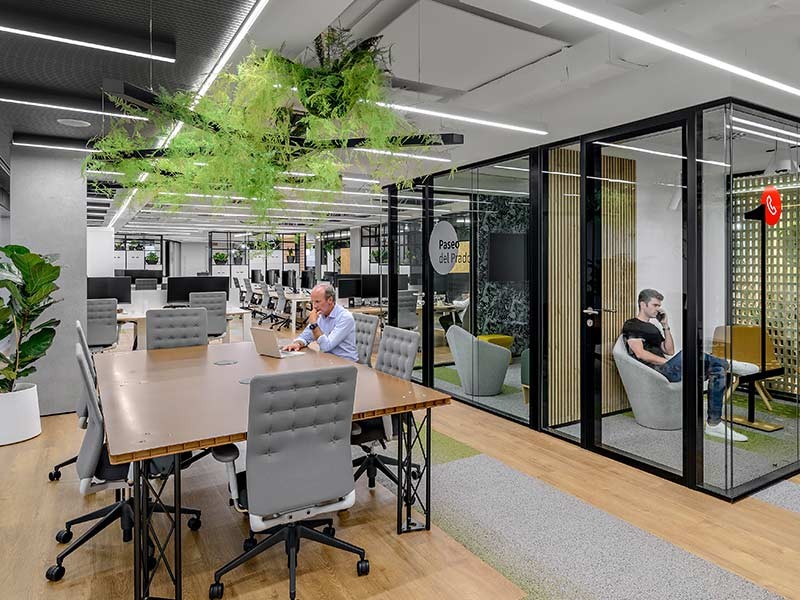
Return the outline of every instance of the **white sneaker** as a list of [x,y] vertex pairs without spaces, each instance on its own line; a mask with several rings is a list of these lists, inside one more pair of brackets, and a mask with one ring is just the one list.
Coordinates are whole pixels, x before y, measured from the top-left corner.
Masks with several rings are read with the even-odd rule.
[[733,360],[731,360],[731,372],[736,375],[740,376],[744,376],[756,373],[760,371],[760,368],[756,365],[751,363]]
[[711,436],[724,439],[726,438],[731,439],[735,442],[745,442],[749,440],[745,435],[741,434],[730,428],[723,422],[718,423],[717,425],[712,426],[705,422],[705,433]]

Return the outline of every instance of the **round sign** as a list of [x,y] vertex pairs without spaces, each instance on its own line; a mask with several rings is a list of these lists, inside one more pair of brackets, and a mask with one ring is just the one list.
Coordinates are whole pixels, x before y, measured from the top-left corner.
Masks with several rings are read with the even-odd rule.
[[766,187],[763,193],[762,192],[761,202],[764,206],[764,219],[768,226],[775,226],[780,219],[782,210],[782,202],[779,190],[774,186],[771,185]]
[[429,242],[429,252],[430,260],[435,271],[442,275],[450,273],[457,261],[459,244],[457,234],[452,224],[447,221],[440,221],[433,227]]

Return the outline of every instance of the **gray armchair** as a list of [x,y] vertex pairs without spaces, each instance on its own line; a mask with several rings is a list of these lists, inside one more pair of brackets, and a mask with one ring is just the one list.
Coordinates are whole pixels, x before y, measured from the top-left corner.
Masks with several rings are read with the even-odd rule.
[[492,396],[500,394],[511,358],[511,353],[508,349],[480,340],[461,327],[454,325],[448,329],[446,336],[464,392],[469,395],[476,396]]
[[221,291],[217,292],[191,292],[189,295],[190,308],[205,308],[207,312],[207,332],[208,336],[214,338],[223,336],[227,333],[228,325],[226,309],[227,309],[227,296],[226,292]]
[[376,316],[357,313],[353,313],[355,324],[356,346],[358,354],[358,362],[371,367],[372,350],[373,350],[376,333],[379,322],[379,318]]
[[[316,519],[317,515],[348,509],[355,503],[354,481],[350,467],[351,456],[348,438],[352,420],[357,371],[354,365],[301,372],[256,376],[251,379],[245,473],[235,473],[233,463],[238,453],[235,448],[213,453],[216,459],[226,463],[234,503],[237,509],[249,514],[250,536],[243,542],[244,553],[217,570],[208,595],[212,600],[222,598],[224,591],[222,576],[278,543],[283,545],[288,556],[291,600],[296,596],[297,557],[302,538],[359,555],[357,575],[366,575],[370,571],[365,550],[336,538],[332,519]],[[263,532],[269,536],[257,543],[254,534]]]
[[628,353],[625,340],[620,335],[613,348],[613,357],[636,421],[640,425],[648,428],[662,430],[676,430],[682,428],[682,382],[670,383],[665,376],[637,360]]
[[164,309],[148,310],[146,314],[147,350],[204,345],[208,345],[208,325],[207,312],[205,308],[181,308],[177,309]]
[[418,325],[417,312],[416,314],[417,302],[416,293],[412,290],[402,290],[397,292],[398,296],[397,305],[397,327],[405,329],[417,329]]
[[87,327],[86,332],[87,342],[91,352],[95,352],[114,347],[118,343],[119,331],[117,320],[117,300],[113,298],[105,298],[101,299],[87,299]]

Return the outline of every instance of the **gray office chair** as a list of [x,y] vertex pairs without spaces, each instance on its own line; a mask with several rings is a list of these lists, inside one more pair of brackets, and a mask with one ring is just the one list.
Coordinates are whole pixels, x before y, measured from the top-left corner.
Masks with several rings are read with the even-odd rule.
[[[77,459],[76,467],[80,481],[79,489],[83,495],[90,495],[109,488],[116,491],[115,503],[66,522],[65,527],[56,534],[56,541],[63,544],[69,543],[73,536],[72,527],[79,524],[97,521],[58,555],[55,564],[48,568],[45,575],[48,580],[57,581],[63,578],[65,571],[63,564],[65,558],[119,519],[125,543],[133,538],[134,514],[133,496],[129,493],[130,481],[130,463],[111,465],[105,440],[105,426],[99,400],[89,366],[79,342],[75,348],[77,360],[87,394],[88,423]],[[172,458],[147,461],[148,475],[153,478],[165,478],[170,476]],[[179,513],[191,515],[188,524],[189,528],[195,531],[201,527],[201,511],[183,507]],[[174,516],[174,507],[152,504],[147,509],[156,512],[171,512]],[[151,567],[155,567],[157,563],[154,557],[155,547],[149,546]]]
[[87,299],[87,326],[86,333],[87,343],[92,353],[115,347],[118,341],[119,331],[117,320],[117,300],[113,298]]
[[218,291],[220,292],[191,292],[189,296],[190,308],[205,308],[207,312],[207,333],[209,337],[214,338],[221,337],[227,333],[228,325],[226,309],[227,309],[227,296],[226,292]]
[[205,308],[180,308],[176,309],[165,309],[147,310],[146,315],[147,350],[204,345],[208,345],[208,325],[207,312]]
[[[239,451],[215,453],[215,457],[226,463],[234,502],[238,509],[249,513],[250,537],[245,540],[243,553],[216,571],[208,593],[211,600],[221,599],[225,590],[221,576],[282,541],[288,556],[291,600],[296,597],[296,568],[301,539],[307,539],[359,555],[357,574],[368,575],[369,565],[363,549],[336,538],[332,519],[315,519],[316,515],[348,509],[355,503],[354,482],[350,468],[350,450],[347,438],[352,421],[357,369],[352,365],[301,372],[256,376],[251,379],[246,460],[246,471],[236,474],[232,464]],[[253,534],[267,532],[267,538],[257,542]]]
[[259,325],[268,320],[270,323],[270,328],[275,328],[277,325],[277,331],[291,323],[291,316],[287,311],[288,300],[285,295],[285,290],[281,284],[276,284],[275,289],[277,296],[274,309],[260,314]]
[[[76,329],[78,338],[78,342],[90,371],[93,381],[96,385],[96,373],[93,362],[93,358],[88,345],[85,334],[81,325],[80,321],[76,321]],[[78,418],[78,427],[85,430],[87,426],[88,410],[88,402],[85,389],[81,389],[78,393],[75,412]],[[47,474],[50,482],[60,480],[61,476],[61,469],[69,465],[73,464],[78,460],[76,455],[54,466],[53,470]]]
[[377,328],[379,323],[379,318],[375,316],[358,313],[353,313],[355,324],[356,347],[358,354],[358,362],[372,367],[371,360]]
[[157,279],[153,278],[137,278],[135,281],[135,290],[157,290]]
[[[352,445],[357,445],[365,452],[364,456],[353,459],[352,466],[357,469],[354,475],[354,481],[366,473],[368,478],[368,486],[374,489],[377,472],[380,471],[397,485],[398,481],[396,473],[388,467],[398,467],[397,459],[376,453],[376,446],[380,445],[385,451],[387,442],[396,438],[400,429],[398,415],[393,415],[362,420],[358,422],[359,428],[354,428],[350,441]],[[412,375],[420,339],[419,333],[386,325],[383,331],[374,369],[409,381]],[[419,465],[412,465],[414,472],[419,473]]]
[[398,303],[397,307],[398,319],[397,327],[404,329],[417,329],[418,325],[417,312],[416,314],[417,304],[417,300],[416,293],[411,290],[402,290],[398,292]]

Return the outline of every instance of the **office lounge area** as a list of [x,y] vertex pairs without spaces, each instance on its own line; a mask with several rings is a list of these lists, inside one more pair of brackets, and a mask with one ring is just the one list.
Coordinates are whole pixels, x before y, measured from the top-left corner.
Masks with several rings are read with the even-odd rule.
[[[797,11],[762,1],[725,6],[655,0],[592,2],[401,0],[243,0],[231,3],[70,3],[1,1],[0,42],[7,57],[0,78],[0,316],[6,335],[0,347],[0,474],[3,547],[12,549],[0,572],[5,595],[36,598],[489,598],[797,598],[800,525],[800,433],[797,395],[795,194],[800,134],[790,51]],[[654,348],[669,369],[640,356],[630,323],[660,337]],[[353,331],[331,341],[342,322]]]

